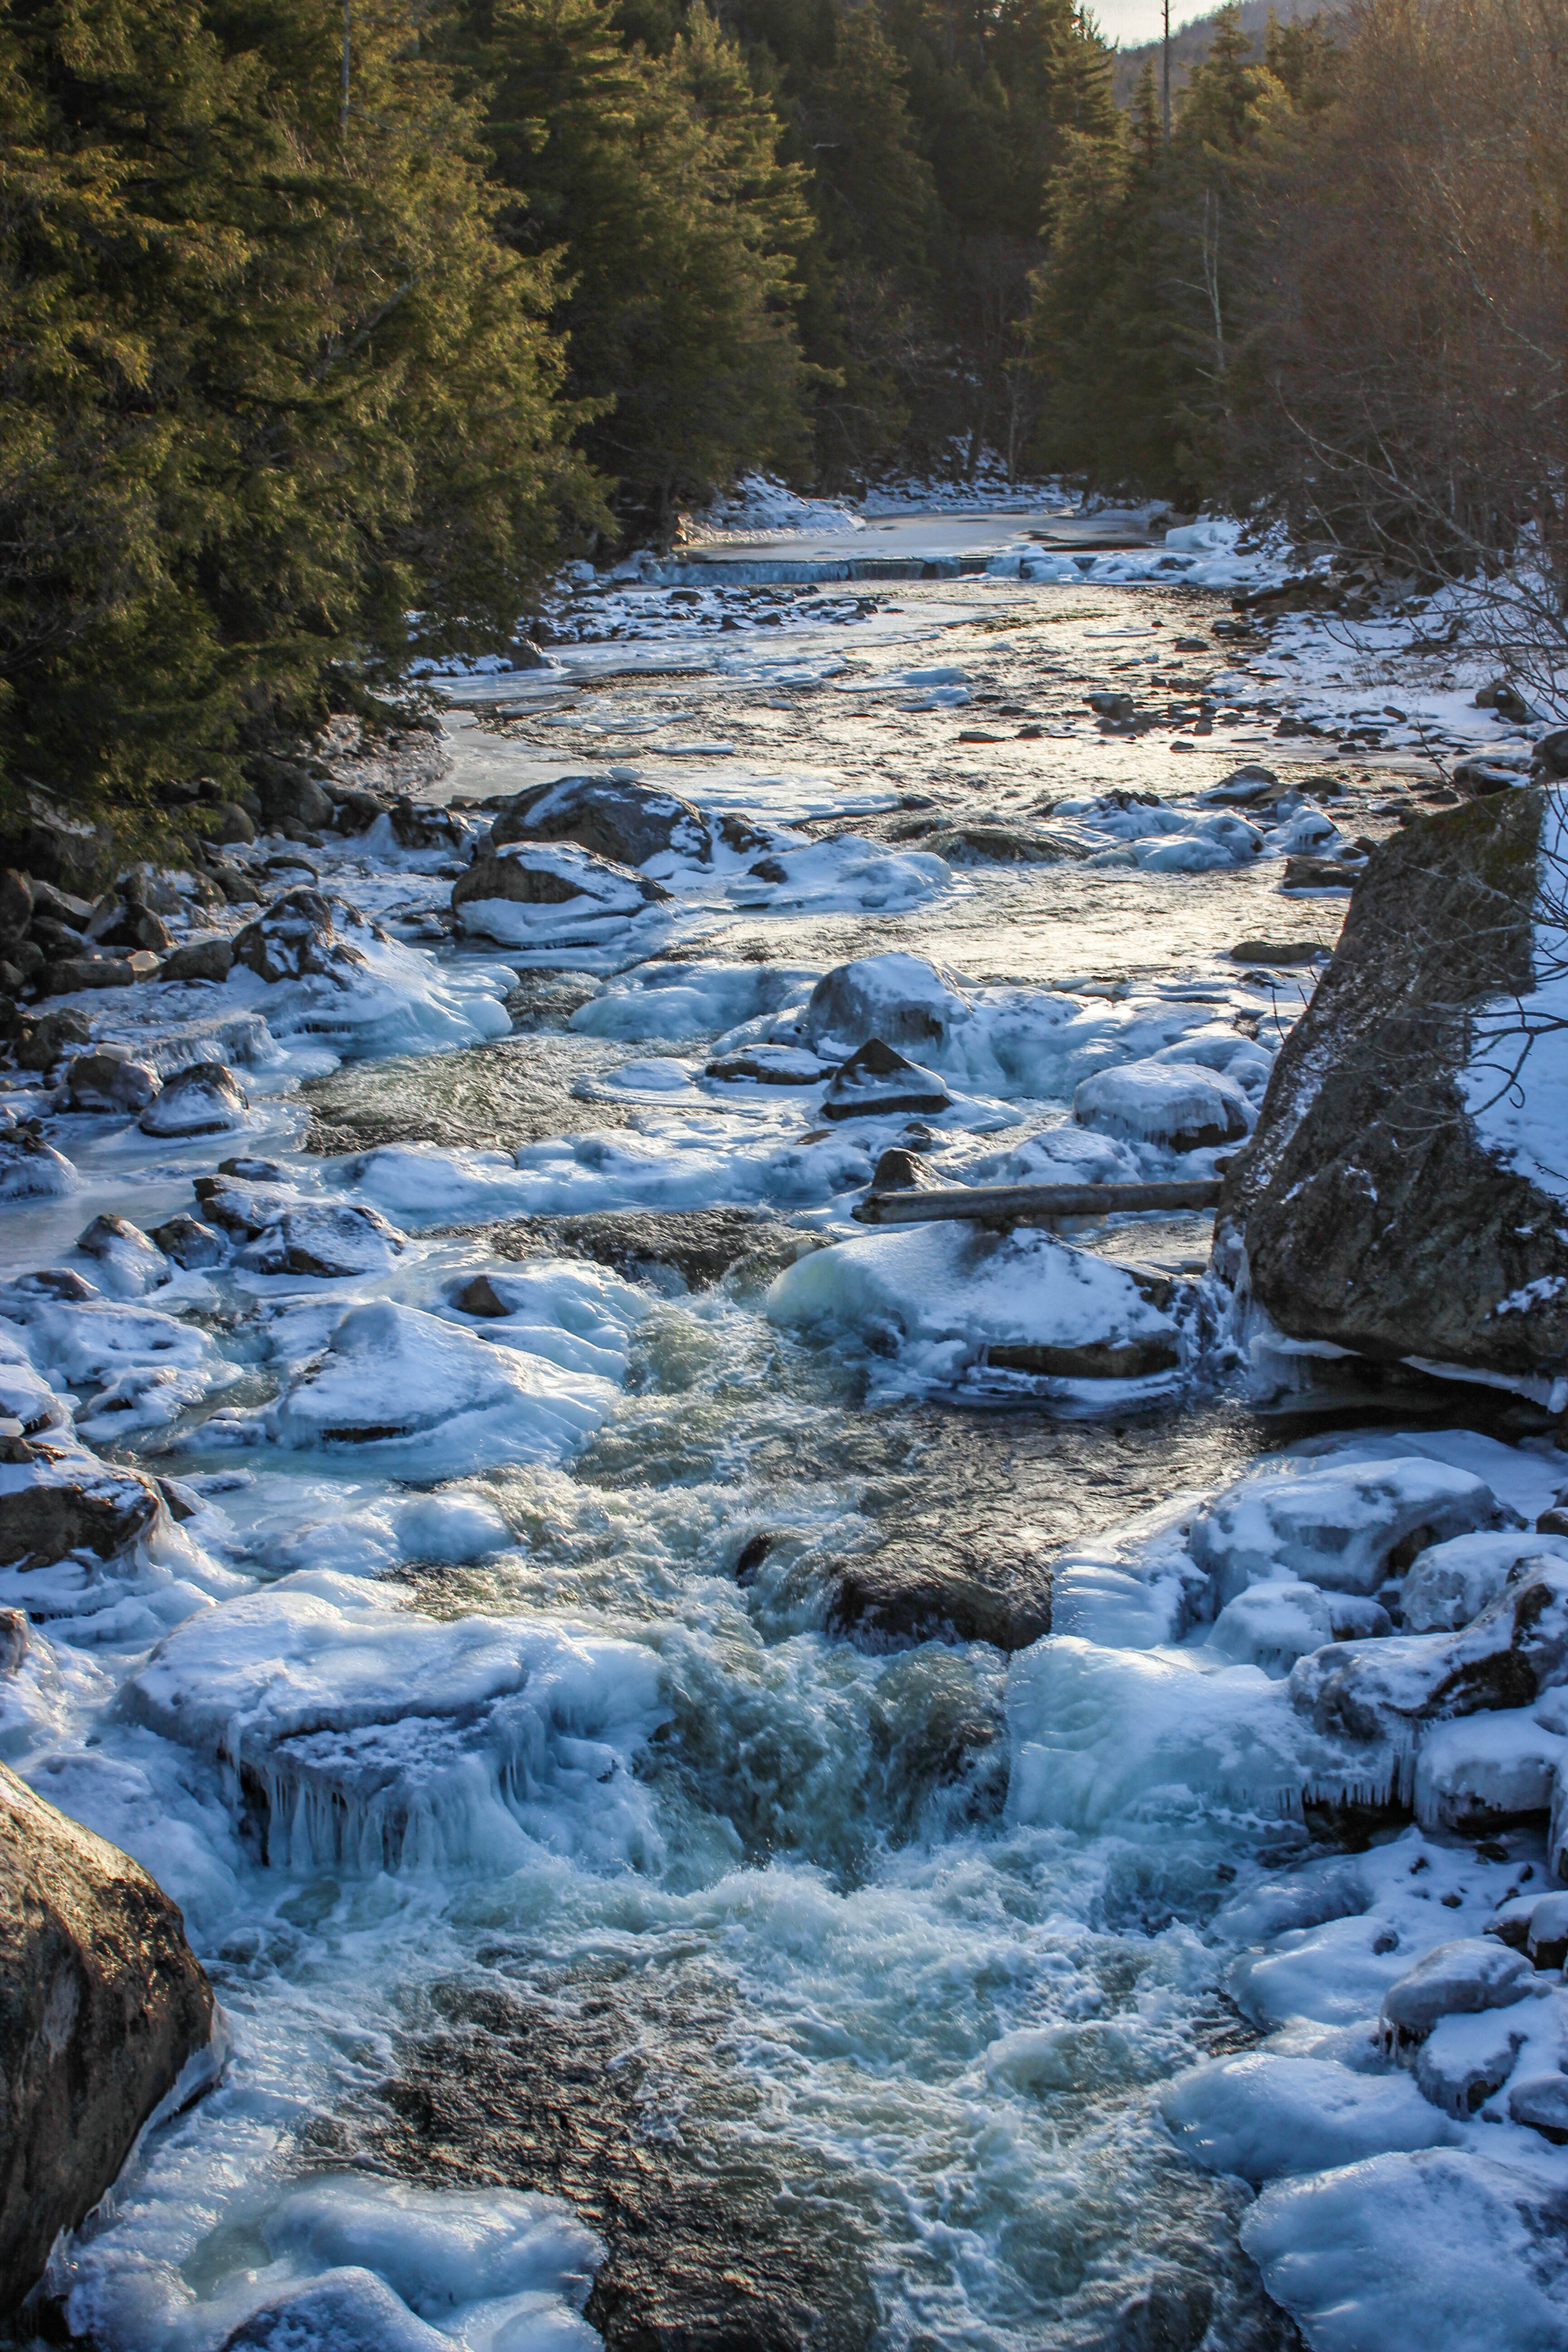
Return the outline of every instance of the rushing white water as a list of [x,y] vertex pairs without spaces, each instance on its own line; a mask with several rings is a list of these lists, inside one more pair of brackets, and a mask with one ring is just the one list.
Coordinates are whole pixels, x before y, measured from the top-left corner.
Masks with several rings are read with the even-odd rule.
[[[1185,761],[1090,731],[1067,671],[1205,624],[1210,607],[1132,586],[1149,563],[1027,554],[976,581],[911,590],[866,623],[876,669],[849,675],[826,625],[679,689],[704,745],[788,743],[748,775],[639,736],[650,777],[771,830],[771,844],[647,863],[673,898],[590,927],[550,903],[466,946],[422,944],[450,893],[450,849],[400,849],[390,831],[323,852],[332,885],[403,939],[374,940],[356,984],[142,990],[90,1008],[100,1032],[177,1067],[183,1034],[221,1004],[252,1100],[244,1131],[175,1142],[100,1117],[49,1115],[74,1187],[5,1211],[0,1401],[174,1481],[182,1516],[120,1562],[0,1570],[0,1600],[33,1615],[33,1652],[3,1690],[0,1751],[55,1802],[135,1853],[179,1902],[222,2001],[226,2045],[217,2087],[150,2131],[113,2197],[55,2263],[73,2328],[116,2352],[396,2347],[576,2352],[594,2273],[626,2261],[601,2177],[551,2137],[562,2100],[621,2162],[746,2210],[728,2343],[791,2342],[776,2284],[796,2253],[826,2343],[1037,2352],[1037,2347],[1286,2347],[1293,2311],[1323,2347],[1431,2344],[1432,2300],[1363,2301],[1380,2265],[1415,2277],[1486,2151],[1491,2256],[1462,2288],[1434,2271],[1454,2345],[1478,2346],[1514,2239],[1536,2268],[1510,2346],[1545,2343],[1563,2287],[1518,2210],[1564,2193],[1553,2149],[1517,2120],[1457,2118],[1344,2046],[1429,1937],[1472,1936],[1546,1858],[1531,1829],[1482,1858],[1444,1829],[1435,1780],[1412,1825],[1358,1862],[1316,1860],[1300,1799],[1376,1801],[1414,1784],[1396,1739],[1354,1757],[1290,1707],[1292,1659],[1374,1632],[1390,1549],[1418,1525],[1453,1543],[1554,1499],[1551,1462],[1481,1436],[1309,1439],[1268,1466],[1286,1481],[1198,1517],[1273,1439],[1226,1395],[1200,1228],[1108,1226],[1086,1257],[1041,1234],[978,1248],[951,1225],[868,1236],[847,1217],[884,1148],[912,1141],[945,1182],[1206,1174],[1251,1120],[1304,982],[1259,975],[1223,953],[1237,938],[1331,939],[1343,898],[1281,898],[1279,858],[1342,837],[1351,818],[1325,793],[1255,824],[1198,796],[1233,764],[1189,732]],[[944,1544],[993,1565],[1057,1559],[1054,1633],[1011,1661],[985,1641],[846,1634],[833,1603],[846,1564]],[[1044,785],[1092,837],[1089,861],[998,867],[849,831],[943,779],[1023,824]],[[539,1217],[758,1211],[721,1281],[689,1280],[646,1232],[602,1265]],[[1346,2207],[1358,2254],[1336,2268],[1292,2180],[1436,2149],[1460,2171],[1390,2186],[1400,2242]],[[586,725],[581,660],[561,741],[458,732],[458,787],[513,791],[574,757],[623,709],[609,685]],[[149,1226],[187,1211],[227,1220],[221,1262],[194,1272],[74,1244],[100,1213]],[[834,1120],[831,1071],[871,1034],[909,1053],[933,1108]],[[993,1367],[991,1347],[1169,1342],[1159,1371],[1110,1381]],[[451,2050],[499,2069],[522,2139],[504,2160]],[[960,750],[960,723],[1011,695],[1051,730]],[[658,2199],[645,2268],[720,2263]],[[1496,1769],[1550,1775],[1568,1727],[1542,1716]],[[1308,2075],[1213,2074],[1258,2039]],[[1321,1552],[1363,1542],[1366,1574],[1323,1597]],[[416,2097],[450,2100],[441,2129],[393,2130]],[[303,1244],[348,1252],[336,1274],[289,1265]],[[1173,582],[1230,562],[1226,548],[1185,550]],[[1155,1303],[1116,1259],[1177,1280]],[[549,2042],[522,2062],[502,2012]],[[305,1150],[307,1101],[337,1150]],[[1286,1523],[1307,1474],[1305,1551]],[[191,1192],[237,1158],[221,1199]],[[91,1290],[27,1279],[59,1265]]]

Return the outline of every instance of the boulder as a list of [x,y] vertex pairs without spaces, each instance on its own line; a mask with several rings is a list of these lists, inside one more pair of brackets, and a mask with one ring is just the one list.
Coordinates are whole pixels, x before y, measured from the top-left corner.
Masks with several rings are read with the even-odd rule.
[[1090,854],[1091,841],[1061,828],[1020,828],[996,822],[972,821],[954,826],[938,827],[922,839],[921,847],[952,864],[996,863],[1037,864],[1079,860]]
[[1471,1055],[1477,1012],[1489,1001],[1529,995],[1532,978],[1532,925],[1543,795],[1522,790],[1410,825],[1378,847],[1354,893],[1334,958],[1278,1058],[1252,1143],[1229,1171],[1216,1227],[1216,1267],[1246,1286],[1284,1332],[1384,1360],[1403,1359],[1531,1379],[1568,1366],[1568,1251],[1560,1201],[1503,1164],[1484,1146],[1460,1097],[1460,1076]]
[[1216,1148],[1249,1134],[1255,1115],[1247,1095],[1235,1080],[1196,1063],[1142,1060],[1096,1072],[1079,1083],[1073,1097],[1073,1118],[1079,1124],[1127,1141],[1146,1142],[1181,1152]]
[[1495,1709],[1528,1707],[1545,1691],[1568,1680],[1568,1563],[1560,1558],[1525,1563],[1517,1579],[1474,1622],[1458,1633],[1397,1636],[1373,1643],[1333,1643],[1300,1661],[1289,1678],[1292,1704],[1325,1733],[1360,1742],[1389,1739],[1408,1749],[1415,1726]]
[[313,975],[326,976],[342,983],[366,961],[361,950],[339,934],[330,900],[317,889],[303,885],[282,893],[268,905],[262,915],[237,933],[233,941],[233,959],[269,983]]
[[1515,1568],[1525,1559],[1554,1554],[1568,1559],[1568,1540],[1528,1529],[1458,1536],[1423,1549],[1409,1568],[1399,1601],[1405,1630],[1416,1633],[1458,1630],[1468,1625],[1503,1591]]
[[1231,960],[1239,963],[1281,966],[1303,965],[1327,960],[1331,950],[1315,942],[1299,940],[1283,942],[1250,939],[1237,943],[1229,951]]
[[982,1559],[958,1546],[933,1540],[893,1545],[844,1564],[837,1572],[828,1611],[828,1629],[880,1645],[932,1640],[983,1641],[1008,1654],[1026,1647],[1051,1631],[1051,1578],[1048,1567],[1020,1573],[1016,1563]]
[[20,1130],[0,1135],[0,1202],[62,1196],[75,1188],[78,1179],[73,1164],[36,1134]]
[[117,1558],[159,1526],[163,1507],[156,1487],[138,1473],[103,1464],[81,1449],[50,1443],[12,1440],[12,1458],[0,1462],[0,1565],[25,1570],[54,1564],[70,1551],[85,1551],[103,1559]]
[[1504,2084],[1512,2072],[1525,2037],[1521,2021],[1505,2009],[1452,2013],[1441,2017],[1416,2052],[1414,2071],[1417,2089],[1431,2104],[1463,2122]]
[[822,1104],[822,1116],[831,1121],[901,1115],[937,1115],[951,1107],[952,1097],[942,1077],[914,1063],[875,1035],[844,1062],[832,1077]]
[[74,1008],[62,1008],[41,1016],[24,1030],[17,1043],[16,1058],[20,1067],[45,1073],[57,1064],[70,1045],[87,1045],[90,1041],[90,1027],[85,1015]]
[[[558,940],[564,932],[590,937],[635,919],[650,904],[668,899],[670,893],[633,867],[605,860],[573,843],[533,845],[519,845],[479,856],[453,886],[452,905],[460,929],[513,945],[527,944],[532,937]],[[530,908],[556,909],[554,917],[530,916]]]
[[1329,1590],[1371,1597],[1410,1555],[1447,1538],[1489,1527],[1500,1513],[1492,1490],[1473,1474],[1411,1454],[1373,1463],[1333,1464],[1303,1472],[1245,1479],[1225,1492],[1194,1519],[1188,1540],[1194,1559],[1210,1574],[1210,1604],[1217,1612],[1252,1583],[1291,1576]]
[[144,1110],[161,1090],[158,1076],[149,1066],[131,1059],[122,1049],[105,1048],[79,1055],[70,1064],[67,1075],[69,1108],[74,1112],[135,1116]]
[[257,839],[257,828],[248,813],[237,803],[226,801],[216,803],[211,810],[210,838],[226,845],[248,845]]
[[247,1242],[274,1224],[292,1203],[285,1194],[256,1189],[252,1182],[220,1174],[195,1179],[194,1190],[205,1220],[231,1235]]
[[1479,1937],[1448,1941],[1431,1949],[1385,1992],[1380,2012],[1380,2029],[1385,2046],[1397,2050],[1424,2040],[1444,2017],[1509,2008],[1530,1996],[1535,1975],[1527,1959],[1493,1938]]
[[170,1267],[163,1255],[148,1235],[124,1217],[105,1213],[92,1220],[77,1239],[78,1252],[99,1264],[106,1287],[122,1296],[139,1297],[170,1280]]
[[328,1278],[384,1271],[405,1246],[405,1237],[374,1209],[353,1204],[306,1203],[289,1208],[244,1249],[238,1263],[254,1271],[268,1274],[292,1274]]
[[496,818],[491,828],[495,847],[514,842],[574,842],[594,855],[622,866],[640,866],[653,857],[668,854],[706,864],[712,858],[712,839],[708,824],[694,806],[668,791],[605,775],[585,774],[563,777],[514,798]]
[[146,970],[139,969],[130,957],[118,955],[68,956],[51,964],[39,975],[39,989],[45,994],[66,994],[87,991],[131,986],[142,978],[150,976],[157,960],[149,954]]
[[214,2014],[212,1989],[186,1943],[181,1914],[141,1867],[116,1848],[57,1811],[4,1766],[0,1766],[0,2056],[4,2067],[5,2130],[0,2137],[0,2311],[9,2312],[37,2281],[58,2232],[78,2225],[115,2179],[143,2124],[211,2040]]
[[706,1065],[705,1076],[723,1081],[800,1087],[818,1084],[832,1067],[805,1049],[765,1043],[716,1057]]
[[290,826],[320,830],[331,825],[334,814],[332,802],[302,761],[260,752],[247,761],[247,775],[259,800],[264,828],[279,831]]
[[165,1081],[161,1092],[143,1110],[138,1122],[142,1131],[157,1137],[184,1138],[226,1131],[244,1126],[249,1102],[233,1072],[222,1063],[199,1063],[175,1072]]
[[221,983],[226,981],[235,961],[234,942],[226,936],[217,935],[191,941],[173,950],[162,962],[157,976],[160,981],[171,982],[209,982]]
[[174,945],[172,936],[161,916],[124,885],[106,894],[94,908],[86,926],[86,936],[97,948],[130,950],[144,950],[162,955]]
[[874,1037],[895,1047],[943,1045],[955,1026],[967,1021],[971,1009],[952,974],[924,959],[900,951],[891,951],[833,968],[814,986],[803,1024],[805,1042],[826,1056],[837,1059],[858,1049]]
[[152,1230],[149,1237],[166,1256],[185,1270],[199,1270],[224,1263],[227,1252],[222,1234],[213,1227],[188,1214],[180,1214]]

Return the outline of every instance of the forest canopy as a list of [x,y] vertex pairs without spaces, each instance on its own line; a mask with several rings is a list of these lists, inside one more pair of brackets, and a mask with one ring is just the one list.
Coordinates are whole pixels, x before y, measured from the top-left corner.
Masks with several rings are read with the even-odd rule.
[[1228,7],[1167,122],[1152,69],[1124,112],[1111,100],[1112,51],[1072,0],[8,0],[0,28],[0,787],[151,806],[175,778],[229,776],[255,750],[405,678],[417,655],[503,649],[561,557],[669,539],[682,512],[756,467],[833,493],[892,475],[966,476],[982,463],[1192,509],[1206,500],[1285,521],[1300,541],[1434,571],[1506,562],[1521,537],[1561,549],[1564,0],[1371,0],[1252,37]]

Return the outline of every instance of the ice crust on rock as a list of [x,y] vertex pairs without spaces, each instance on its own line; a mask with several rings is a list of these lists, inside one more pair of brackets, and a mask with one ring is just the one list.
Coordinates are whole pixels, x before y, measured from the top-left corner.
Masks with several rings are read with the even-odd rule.
[[629,1770],[632,1757],[663,1714],[659,1664],[653,1652],[561,1622],[470,1616],[442,1626],[415,1611],[389,1607],[372,1585],[327,1569],[294,1573],[263,1591],[194,1617],[167,1638],[126,1687],[126,1705],[146,1727],[229,1768],[234,1804],[261,1805],[268,1862],[278,1867],[426,1872],[458,1864],[515,1869],[532,1849],[583,1855],[595,1868],[622,1868],[647,1857],[656,1841],[647,1798]]
[[[1170,1286],[1151,1285],[1112,1262],[1088,1255],[1043,1232],[1020,1229],[1000,1234],[950,1223],[878,1233],[813,1253],[779,1275],[767,1294],[766,1312],[778,1324],[848,1327],[868,1341],[895,1348],[902,1374],[922,1383],[942,1385],[985,1375],[991,1364],[1057,1378],[1147,1379],[1180,1364],[1184,1346],[1182,1324],[1170,1305]],[[1013,1355],[1033,1352],[1038,1361],[1012,1365]]]
[[1286,1571],[1329,1590],[1372,1596],[1387,1576],[1390,1553],[1423,1530],[1426,1544],[1489,1526],[1498,1513],[1497,1499],[1483,1481],[1471,1474],[1422,1457],[1407,1455],[1379,1463],[1303,1470],[1298,1475],[1250,1479],[1233,1488],[1194,1523],[1191,1540],[1194,1558],[1210,1572],[1215,1606],[1221,1608],[1251,1582]]
[[1408,2074],[1364,2075],[1330,2061],[1258,2051],[1211,2063],[1180,2077],[1162,2096],[1162,2110],[1185,2153],[1206,2168],[1238,2175],[1256,2188],[1283,2177],[1322,2172],[1394,2150],[1412,2150],[1443,2145],[1454,2137],[1447,2118],[1421,2092]]
[[1219,1072],[1194,1063],[1157,1061],[1150,1059],[1096,1073],[1079,1084],[1073,1096],[1073,1117],[1081,1124],[1132,1143],[1153,1143],[1182,1153],[1218,1148],[1246,1137],[1254,1123],[1256,1109],[1240,1086]]

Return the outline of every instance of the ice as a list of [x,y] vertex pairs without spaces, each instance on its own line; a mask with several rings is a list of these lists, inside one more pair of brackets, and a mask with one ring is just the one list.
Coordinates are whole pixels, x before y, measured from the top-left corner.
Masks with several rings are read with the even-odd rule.
[[1279,2182],[1266,2190],[1242,2225],[1243,2243],[1259,2266],[1269,2294],[1297,2319],[1318,2352],[1559,2352],[1568,2332],[1568,2197],[1562,2180],[1455,2148],[1382,2155],[1301,2182]]
[[1413,1790],[1416,1815],[1424,1823],[1476,1828],[1489,1818],[1500,1824],[1549,1811],[1558,1772],[1568,1756],[1568,1738],[1542,1727],[1526,1710],[1508,1708],[1436,1725],[1424,1731],[1417,1758]]
[[330,1570],[300,1572],[189,1620],[166,1639],[126,1687],[125,1706],[136,1721],[229,1769],[233,1804],[258,1813],[270,1866],[427,1874],[456,1866],[516,1869],[533,1850],[577,1854],[594,1868],[618,1869],[646,1860],[655,1841],[647,1798],[630,1771],[633,1757],[662,1717],[660,1668],[652,1652],[560,1622],[469,1617],[441,1624],[416,1611],[387,1606],[374,1586]]
[[1414,2078],[1424,2097],[1450,2116],[1465,2121],[1509,2080],[1526,2039],[1521,2017],[1506,2011],[1448,2013],[1440,2019],[1416,2052]]
[[1210,1572],[1216,1610],[1253,1582],[1289,1573],[1331,1591],[1372,1595],[1389,1574],[1389,1553],[1422,1530],[1426,1544],[1489,1526],[1498,1512],[1497,1498],[1482,1480],[1462,1470],[1417,1457],[1404,1456],[1343,1467],[1335,1465],[1248,1480],[1231,1489],[1195,1521],[1190,1537],[1194,1558]]
[[730,1028],[763,1014],[772,1015],[804,1000],[818,976],[810,967],[663,961],[642,967],[609,983],[574,1013],[568,1025],[577,1033],[630,1041],[657,1038],[674,1041]]
[[1353,1797],[1382,1793],[1394,1775],[1393,1757],[1373,1748],[1350,1758],[1340,1743],[1316,1733],[1291,1707],[1286,1687],[1250,1665],[1206,1670],[1198,1653],[1182,1650],[1111,1650],[1071,1635],[1051,1635],[1014,1658],[1008,1676],[1007,1710],[1013,1760],[1007,1803],[1009,1819],[1038,1825],[1095,1832],[1165,1791],[1183,1799],[1290,1814],[1311,1796]]
[[265,1411],[265,1428],[278,1442],[289,1446],[348,1446],[394,1451],[404,1475],[437,1477],[505,1460],[550,1461],[567,1454],[608,1415],[617,1391],[599,1375],[562,1371],[517,1348],[487,1342],[419,1309],[379,1300],[353,1307],[336,1324],[323,1354],[289,1378],[276,1403]]
[[[471,1326],[482,1336],[551,1362],[567,1371],[596,1374],[619,1384],[626,1376],[630,1334],[649,1309],[648,1296],[610,1272],[574,1261],[547,1259],[486,1274],[482,1278],[488,1295],[482,1317]],[[460,1293],[453,1304],[460,1311],[465,1300]]]
[[952,871],[941,857],[915,850],[894,854],[859,836],[846,835],[795,848],[778,840],[770,855],[728,886],[727,895],[738,908],[766,907],[775,912],[893,912],[906,910],[931,899],[952,886]]
[[1210,1646],[1239,1663],[1255,1664],[1275,1676],[1288,1674],[1298,1659],[1334,1639],[1328,1597],[1317,1587],[1288,1579],[1259,1581],[1237,1595],[1218,1614],[1210,1635]]
[[953,1223],[876,1233],[807,1255],[778,1276],[767,1294],[766,1312],[778,1324],[852,1327],[868,1347],[898,1349],[904,1369],[925,1382],[949,1384],[982,1368],[995,1349],[1124,1351],[1130,1360],[1111,1372],[1137,1379],[1131,1359],[1142,1349],[1146,1370],[1158,1371],[1181,1360],[1182,1328],[1173,1312],[1156,1305],[1124,1267],[1071,1248],[1046,1232],[1020,1229],[1000,1234]]
[[1444,2145],[1455,2137],[1446,2115],[1431,2105],[1407,2074],[1363,2075],[1330,2062],[1261,2051],[1215,2061],[1178,2078],[1163,2095],[1161,2107],[1184,2154],[1207,2169],[1240,2176],[1255,2187],[1289,2175],[1320,2172],[1394,2150],[1409,2151]]

